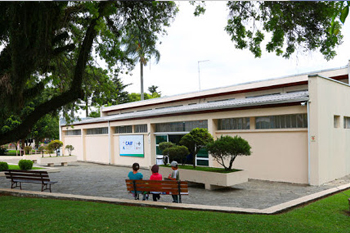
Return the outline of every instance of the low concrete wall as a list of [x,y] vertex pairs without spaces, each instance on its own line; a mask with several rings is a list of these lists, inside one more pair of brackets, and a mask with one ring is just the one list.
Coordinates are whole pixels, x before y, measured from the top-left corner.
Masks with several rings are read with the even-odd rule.
[[[218,188],[227,187],[246,182],[248,182],[248,172],[243,170],[229,173],[223,173],[211,172],[191,170],[183,169],[179,169],[180,177],[181,180],[193,182],[198,183],[202,183],[205,185],[205,189],[213,190]],[[168,177],[169,174],[171,174],[172,170],[170,167],[162,167],[161,165],[159,173],[164,177]]]
[[38,161],[38,164],[43,165],[53,166],[55,164],[61,164],[63,166],[67,166],[67,163],[70,162],[76,162],[77,160],[77,156],[57,156],[53,157],[39,157],[37,161]]

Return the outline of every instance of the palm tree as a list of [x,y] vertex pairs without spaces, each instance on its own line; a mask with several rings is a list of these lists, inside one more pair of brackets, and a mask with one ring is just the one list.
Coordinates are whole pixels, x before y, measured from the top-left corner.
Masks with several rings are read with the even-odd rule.
[[140,63],[140,71],[141,93],[141,100],[144,100],[143,81],[143,66],[146,66],[151,57],[155,57],[156,63],[158,63],[160,58],[160,54],[156,47],[156,43],[158,38],[157,35],[152,35],[147,32],[142,31],[137,27],[130,29],[128,35],[124,40],[123,43],[126,47],[125,51],[127,55],[131,57],[135,61]]

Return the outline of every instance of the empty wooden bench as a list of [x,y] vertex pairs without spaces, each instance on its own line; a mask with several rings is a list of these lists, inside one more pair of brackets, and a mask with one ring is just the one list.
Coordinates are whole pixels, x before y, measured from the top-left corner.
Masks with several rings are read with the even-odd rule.
[[[157,180],[126,180],[126,182],[127,190],[136,194],[138,193],[142,193],[159,192],[163,195],[178,195],[179,197],[179,201],[181,204],[181,195],[187,195],[189,194],[188,189],[188,182],[184,181],[166,180],[161,180],[163,181]],[[135,195],[135,200],[137,199],[137,195]]]
[[38,171],[30,170],[32,171],[20,170],[8,170],[6,171],[5,172],[6,178],[11,179],[11,189],[18,187],[22,188],[21,184],[24,183],[29,183],[40,184],[42,185],[41,189],[42,193],[45,190],[50,190],[51,193],[51,185],[55,183],[57,183],[57,181],[50,181],[49,175],[48,175],[47,171]]

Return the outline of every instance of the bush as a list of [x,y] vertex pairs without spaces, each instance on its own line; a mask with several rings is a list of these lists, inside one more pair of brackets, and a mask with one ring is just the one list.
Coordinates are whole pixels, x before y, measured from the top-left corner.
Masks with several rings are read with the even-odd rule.
[[8,170],[8,163],[6,162],[0,162],[0,171]]
[[58,149],[63,146],[63,142],[58,140],[54,140],[50,142],[48,146],[48,150],[51,151],[56,151],[56,156],[58,156]]
[[38,153],[39,151],[42,155],[43,158],[43,154],[46,149],[46,147],[44,146],[40,146],[38,149]]
[[32,169],[33,165],[33,161],[29,160],[23,160],[23,159],[19,161],[18,165],[21,170],[28,170]]
[[24,149],[26,155],[29,155],[32,149],[32,147],[30,146],[25,146]]
[[170,147],[166,149],[163,151],[163,155],[165,154],[169,156],[170,161],[176,161],[179,163],[180,163],[184,164],[186,160],[186,157],[189,153],[188,147],[182,146],[175,145],[175,146]]
[[7,153],[4,153],[8,150],[6,148],[0,147],[0,155],[4,155]]
[[[230,170],[232,169],[232,165],[235,160],[237,156],[247,156],[251,155],[251,147],[248,142],[244,139],[236,135],[235,137],[227,136],[222,136],[215,141],[211,143],[208,143],[206,147],[208,151],[217,162],[225,168],[225,170]],[[228,167],[225,163],[225,161],[228,162]]]
[[74,148],[72,145],[68,145],[64,148],[67,150],[68,150],[69,154],[69,156],[71,156],[71,152],[75,149]]

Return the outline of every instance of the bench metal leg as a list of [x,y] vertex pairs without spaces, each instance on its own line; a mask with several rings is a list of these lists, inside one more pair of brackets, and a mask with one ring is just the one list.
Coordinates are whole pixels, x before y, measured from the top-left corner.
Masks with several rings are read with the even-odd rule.
[[[11,189],[13,189],[17,187],[20,187],[21,191],[22,190],[21,186],[21,182],[15,182],[12,181],[11,185]],[[17,184],[19,183],[19,185]]]

